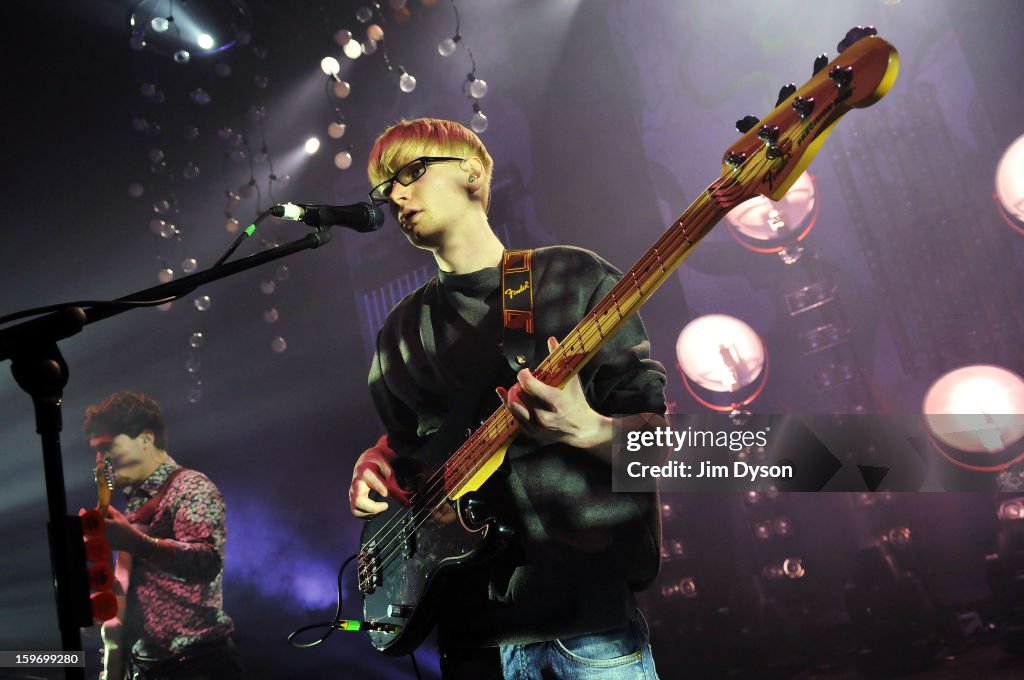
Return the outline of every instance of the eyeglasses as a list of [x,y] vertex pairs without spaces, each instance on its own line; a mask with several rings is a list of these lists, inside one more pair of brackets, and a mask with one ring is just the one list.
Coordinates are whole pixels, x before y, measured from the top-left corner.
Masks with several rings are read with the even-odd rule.
[[406,164],[390,177],[377,185],[370,191],[369,196],[374,205],[382,205],[388,202],[393,186],[396,181],[403,186],[408,186],[417,180],[425,173],[427,165],[434,163],[449,161],[462,161],[466,159],[453,157],[431,157],[427,156],[418,158]]

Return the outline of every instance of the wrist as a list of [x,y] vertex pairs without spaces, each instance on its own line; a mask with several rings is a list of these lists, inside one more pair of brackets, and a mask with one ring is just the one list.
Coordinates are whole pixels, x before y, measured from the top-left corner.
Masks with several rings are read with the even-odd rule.
[[153,537],[147,534],[140,532],[139,537],[140,539],[136,555],[145,560],[149,561],[153,559],[161,545],[161,539]]
[[612,438],[612,420],[609,416],[604,416],[594,411],[591,411],[593,415],[588,425],[582,433],[579,439],[579,448],[595,453],[599,452],[608,447]]

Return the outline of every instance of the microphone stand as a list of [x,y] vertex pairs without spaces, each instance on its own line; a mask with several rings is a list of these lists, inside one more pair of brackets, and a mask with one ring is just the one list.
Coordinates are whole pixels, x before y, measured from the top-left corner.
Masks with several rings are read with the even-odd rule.
[[[93,625],[81,525],[78,516],[68,516],[60,439],[63,389],[69,378],[68,366],[56,342],[81,332],[84,326],[135,308],[129,301],[147,301],[181,297],[208,283],[290,255],[303,250],[317,248],[330,242],[330,233],[325,227],[318,227],[304,238],[228,263],[224,263],[180,279],[136,292],[104,305],[84,309],[73,306],[0,330],[0,361],[10,359],[12,373],[18,385],[30,395],[34,404],[37,430],[41,439],[49,516],[48,531],[59,627],[63,651],[82,651],[80,628]],[[66,678],[84,678],[84,667],[66,667]]]

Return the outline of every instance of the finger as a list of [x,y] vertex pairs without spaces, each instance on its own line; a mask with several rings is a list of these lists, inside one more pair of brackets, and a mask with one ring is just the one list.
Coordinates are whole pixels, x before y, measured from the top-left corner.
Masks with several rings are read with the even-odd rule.
[[525,393],[521,385],[517,384],[510,389],[506,391],[506,405],[515,418],[523,422],[529,422],[531,418],[531,406],[528,402],[529,397]]
[[366,483],[361,480],[357,480],[351,485],[349,493],[350,507],[354,515],[361,517],[377,514],[388,507],[387,503],[383,501],[375,501],[369,497],[369,488]]
[[552,336],[547,339],[547,344],[549,353],[553,352],[560,344],[556,337]]
[[372,517],[388,509],[388,503],[381,501],[374,501],[368,498],[357,499],[353,504],[352,509],[352,513],[356,518],[364,519]]
[[356,480],[354,480],[354,484],[364,484],[382,496],[388,496],[388,486],[374,470],[365,465],[360,471],[360,473]]
[[362,461],[361,466],[374,465],[378,470],[382,478],[386,479],[390,479],[393,471],[389,462],[383,455],[371,449],[365,453],[360,457],[366,459]]
[[535,377],[529,369],[522,369],[517,375],[517,383],[526,394],[543,402],[549,407],[555,402],[560,391],[558,388],[547,385]]

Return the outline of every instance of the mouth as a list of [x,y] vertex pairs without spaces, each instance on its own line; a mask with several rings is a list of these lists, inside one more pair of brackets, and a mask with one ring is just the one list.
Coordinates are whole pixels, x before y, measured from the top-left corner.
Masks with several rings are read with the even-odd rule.
[[399,221],[402,226],[405,227],[411,226],[412,222],[421,211],[414,209],[411,209],[402,211]]

